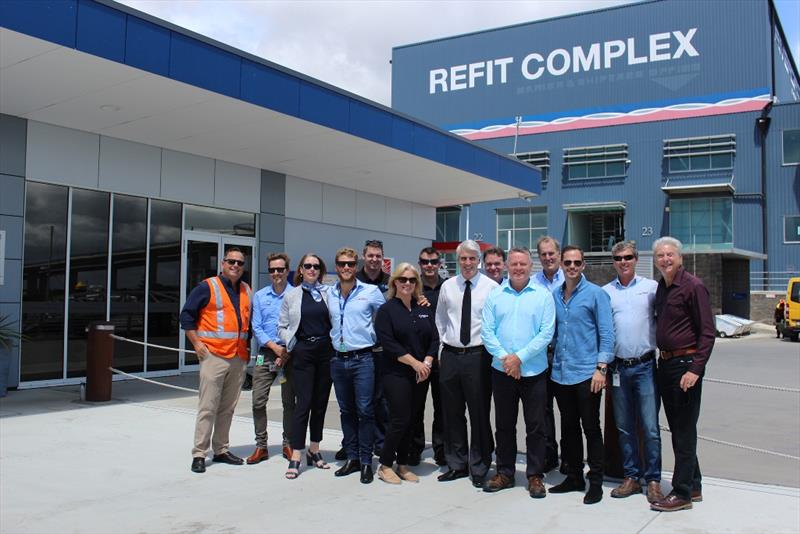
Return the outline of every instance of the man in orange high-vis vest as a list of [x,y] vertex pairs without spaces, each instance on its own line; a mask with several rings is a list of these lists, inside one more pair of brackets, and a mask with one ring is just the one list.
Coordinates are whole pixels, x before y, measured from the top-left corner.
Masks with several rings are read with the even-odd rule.
[[213,461],[241,466],[243,460],[229,451],[229,430],[249,360],[249,329],[251,310],[251,289],[241,278],[244,272],[244,254],[237,247],[231,247],[226,250],[219,275],[204,280],[189,295],[180,316],[180,323],[200,360],[198,413],[196,423],[191,471],[198,473],[205,473],[205,458],[210,445],[213,451]]

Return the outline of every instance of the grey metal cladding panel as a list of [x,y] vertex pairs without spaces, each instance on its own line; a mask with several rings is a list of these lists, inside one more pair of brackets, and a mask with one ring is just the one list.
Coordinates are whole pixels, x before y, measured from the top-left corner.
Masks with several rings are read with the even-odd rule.
[[356,190],[324,184],[323,187],[323,203],[322,208],[323,222],[345,226],[356,226]]
[[213,205],[214,187],[214,159],[164,149],[162,154],[161,187],[161,198],[209,206]]
[[259,212],[260,207],[261,174],[259,169],[252,167],[216,160],[215,165],[214,194],[214,206],[252,212]]
[[323,183],[317,182],[288,175],[286,185],[286,214],[290,217],[318,221],[322,221]]
[[787,129],[800,129],[800,104],[774,106],[770,114],[772,120],[769,131],[767,148],[769,165],[767,189],[769,227],[768,244],[769,248],[768,269],[776,271],[790,271],[800,272],[800,244],[784,244],[784,215],[800,215],[800,165],[783,165],[783,149],[782,145],[783,131]]
[[18,259],[5,259],[4,285],[0,285],[0,303],[20,303],[22,272],[22,260]]
[[280,243],[284,241],[285,229],[285,217],[281,215],[262,213],[260,216],[259,235],[259,239],[267,242]]
[[0,215],[6,215],[23,216],[24,211],[25,185],[24,177],[0,174]]
[[[18,344],[9,351],[0,347],[0,359],[9,355],[11,364],[9,370],[8,383],[9,388],[18,386],[20,350]],[[11,323],[19,326],[20,314],[20,307],[19,303],[0,303],[0,316],[6,316],[10,318]]]
[[4,114],[0,114],[0,173],[18,176],[25,176],[26,143],[27,132],[26,134],[27,121],[21,118]]
[[23,241],[23,228],[24,230],[23,218],[18,216],[12,216],[0,215],[0,230],[6,230],[6,259],[22,259]]
[[101,136],[100,143],[99,182],[101,189],[111,191],[151,197],[158,197],[160,193],[161,175],[161,148],[113,138]]
[[90,188],[98,188],[99,135],[76,130],[32,121],[28,121],[26,154],[26,179]]
[[261,212],[271,213],[285,215],[286,176],[287,175],[265,170],[261,170]]

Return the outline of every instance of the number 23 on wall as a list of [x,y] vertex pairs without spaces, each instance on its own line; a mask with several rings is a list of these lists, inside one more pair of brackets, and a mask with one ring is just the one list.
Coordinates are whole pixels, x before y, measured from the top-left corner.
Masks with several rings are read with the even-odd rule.
[[642,226],[641,229],[641,236],[652,236],[653,234],[653,227],[651,226]]

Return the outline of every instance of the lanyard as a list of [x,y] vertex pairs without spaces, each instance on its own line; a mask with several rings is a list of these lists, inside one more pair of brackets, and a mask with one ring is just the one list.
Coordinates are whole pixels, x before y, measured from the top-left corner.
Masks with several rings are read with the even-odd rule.
[[356,283],[348,294],[343,301],[341,294],[341,286],[339,283],[339,297],[338,297],[340,313],[340,352],[346,352],[345,347],[343,335],[344,333],[344,328],[343,324],[344,320],[344,313],[349,297],[355,293],[358,286]]

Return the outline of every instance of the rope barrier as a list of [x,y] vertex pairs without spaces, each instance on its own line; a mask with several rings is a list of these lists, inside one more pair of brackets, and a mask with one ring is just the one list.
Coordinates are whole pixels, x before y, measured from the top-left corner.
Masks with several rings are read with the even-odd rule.
[[145,382],[154,384],[182,391],[193,393],[199,393],[199,391],[195,389],[187,388],[166,383],[160,382],[139,376],[127,373],[109,366],[109,368],[112,372],[132,378]]
[[707,378],[703,378],[704,381],[750,388],[795,393],[800,393],[800,389],[776,386],[753,384],[719,379]]
[[111,338],[122,341],[133,343],[139,345],[157,348],[178,352],[182,352],[192,354],[196,354],[196,352],[192,350],[171,347],[149,343],[144,342],[127,338],[113,334],[109,334]]
[[[797,461],[800,461],[800,457],[759,448],[748,446],[741,444],[720,440],[700,435],[697,435],[697,439],[717,444],[754,452],[780,457]],[[671,432],[669,428],[660,425],[660,429],[665,432]]]

